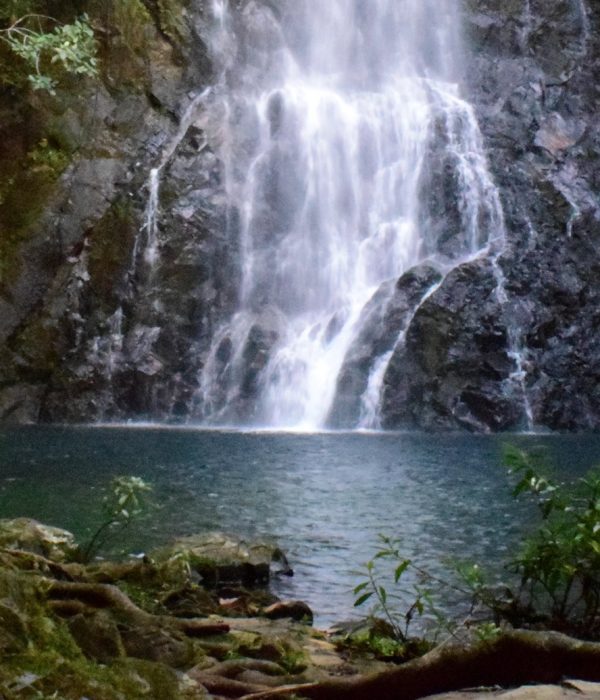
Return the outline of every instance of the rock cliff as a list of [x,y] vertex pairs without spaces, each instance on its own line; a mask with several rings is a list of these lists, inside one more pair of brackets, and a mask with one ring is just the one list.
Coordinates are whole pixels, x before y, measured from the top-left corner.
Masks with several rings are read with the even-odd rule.
[[[223,181],[221,121],[214,95],[221,89],[211,53],[206,4],[199,0],[97,1],[84,2],[100,42],[101,78],[63,83],[55,97],[29,92],[5,69],[0,90],[0,420],[9,421],[179,420],[200,415],[195,405],[199,373],[220,320],[236,311],[241,263],[235,211],[228,207]],[[506,235],[486,257],[460,265],[442,279],[426,266],[409,271],[397,284],[390,306],[382,311],[373,301],[365,331],[346,359],[330,419],[333,425],[350,426],[357,416],[357,400],[368,382],[368,352],[391,352],[382,398],[382,427],[466,428],[485,431],[524,428],[530,423],[556,430],[596,429],[600,424],[600,354],[596,340],[600,323],[597,244],[600,240],[600,137],[599,133],[600,7],[585,0],[464,0],[465,89],[475,107],[504,210]],[[441,163],[421,186],[430,192],[428,215],[450,241],[456,206],[449,170]],[[162,164],[157,219],[149,221],[150,169]],[[160,254],[154,262],[148,253],[153,226],[160,242]],[[192,103],[196,105],[188,128],[180,128]],[[7,67],[11,59],[3,47],[0,58]],[[261,364],[255,356],[248,365],[256,370]],[[433,282],[440,283],[431,294],[424,294]],[[214,91],[196,100],[208,85]],[[404,343],[393,341],[404,332]]]
[[426,427],[461,425],[494,430],[527,426],[527,408],[535,425],[558,430],[597,429],[600,418],[596,341],[598,329],[598,266],[596,249],[600,228],[598,189],[600,142],[598,128],[598,92],[600,8],[596,4],[566,0],[507,2],[496,0],[469,0],[464,7],[468,42],[467,81],[486,142],[490,166],[500,190],[506,222],[506,239],[498,263],[503,273],[507,302],[499,304],[492,267],[486,262],[466,266],[447,277],[439,291],[420,307],[408,332],[406,345],[393,359],[385,379],[384,410],[386,427],[410,424]]

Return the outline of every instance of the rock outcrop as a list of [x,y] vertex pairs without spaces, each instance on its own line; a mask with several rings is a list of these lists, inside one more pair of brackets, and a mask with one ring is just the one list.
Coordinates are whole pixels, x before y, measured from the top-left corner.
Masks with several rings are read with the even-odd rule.
[[[0,279],[0,420],[18,422],[120,420],[132,417],[176,421],[195,415],[200,373],[220,321],[236,311],[240,273],[239,213],[227,207],[220,156],[222,116],[215,90],[199,101],[185,129],[181,125],[190,104],[217,79],[210,57],[208,20],[202,4],[176,0],[109,2],[105,12],[85,2],[100,41],[102,68],[100,79],[64,82],[55,97],[29,92],[4,73],[0,96]],[[411,270],[391,289],[381,291],[364,313],[373,316],[346,356],[329,422],[336,427],[356,425],[374,358],[392,353],[382,384],[380,419],[382,427],[457,428],[490,431],[536,426],[559,430],[597,429],[600,425],[598,328],[600,324],[597,245],[600,238],[598,93],[597,77],[600,66],[600,7],[586,0],[536,0],[515,3],[502,0],[464,0],[465,88],[476,111],[505,214],[506,237],[488,256],[454,268],[425,300],[437,274]],[[428,171],[421,187],[436,193],[424,214],[442,246],[452,247],[457,236],[455,186],[443,161]],[[260,372],[278,333],[257,325],[255,344],[248,347],[239,397],[250,420]],[[150,168],[161,166],[157,219],[147,220]],[[149,255],[151,228],[158,235],[157,256]],[[10,61],[5,46],[0,59]]]
[[596,430],[600,424],[600,395],[598,389],[598,271],[597,243],[600,232],[600,203],[597,196],[600,153],[597,76],[600,65],[600,10],[594,3],[551,0],[511,3],[498,0],[467,0],[464,10],[468,53],[467,85],[485,139],[489,165],[501,195],[507,235],[498,263],[506,299],[500,304],[490,260],[467,265],[447,276],[439,290],[417,311],[404,344],[395,354],[386,373],[382,410],[385,427],[451,428],[461,425],[477,430],[503,430],[536,426],[559,430]]
[[[218,113],[207,119],[208,105],[199,102],[187,129],[180,124],[196,96],[215,79],[208,55],[205,19],[194,3],[172,0],[148,3],[113,1],[98,8],[92,2],[85,4],[100,42],[101,74],[98,79],[62,81],[55,96],[33,93],[20,85],[0,89],[2,120],[1,180],[0,389],[0,419],[17,422],[113,420],[135,415],[164,419],[186,413],[200,358],[199,348],[211,336],[220,313],[231,308],[235,295],[235,238],[225,236],[226,209],[221,184],[221,167],[213,151]],[[147,260],[149,229],[146,219],[150,170],[164,161],[157,221],[160,255],[152,265]]]

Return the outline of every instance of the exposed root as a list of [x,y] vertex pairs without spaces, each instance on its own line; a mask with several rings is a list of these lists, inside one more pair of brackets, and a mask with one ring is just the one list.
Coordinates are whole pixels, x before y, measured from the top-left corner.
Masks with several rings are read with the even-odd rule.
[[69,605],[74,610],[81,611],[80,604],[92,609],[110,609],[118,612],[122,618],[133,624],[145,625],[150,624],[169,626],[177,629],[189,636],[198,637],[229,632],[230,626],[224,623],[208,621],[200,619],[185,619],[164,615],[154,615],[143,610],[133,603],[130,598],[117,587],[109,584],[51,581],[47,595],[51,606],[64,614],[69,610]]
[[8,566],[14,566],[21,570],[31,570],[44,573],[48,573],[57,578],[72,581],[74,577],[68,565],[64,565],[49,559],[41,555],[29,551],[7,548],[2,548],[0,551],[0,561]]
[[268,687],[239,681],[209,673],[195,673],[193,677],[199,683],[203,686],[212,694],[223,696],[227,698],[238,698],[250,696],[260,696]]
[[470,648],[450,647],[437,648],[422,657],[395,668],[367,676],[333,679],[317,683],[287,686],[244,696],[244,700],[274,700],[294,695],[312,700],[363,700],[370,697],[379,700],[409,700],[468,687],[491,686],[497,685],[507,687],[530,683],[556,683],[567,677],[600,682],[600,644],[580,641],[555,632],[512,631],[504,634],[494,642],[482,643]]

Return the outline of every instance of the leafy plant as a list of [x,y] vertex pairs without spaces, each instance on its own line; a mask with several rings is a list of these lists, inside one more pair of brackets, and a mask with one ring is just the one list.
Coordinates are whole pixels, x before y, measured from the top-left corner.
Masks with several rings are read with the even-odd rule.
[[91,560],[109,539],[113,538],[127,527],[144,512],[147,506],[146,496],[153,488],[141,478],[132,476],[119,476],[112,479],[109,491],[103,500],[102,509],[104,517],[103,521],[92,536],[89,542],[83,549],[83,560],[87,562]]
[[[520,553],[506,564],[506,568],[517,580],[511,584],[492,584],[478,563],[452,562],[446,581],[431,575],[400,554],[400,540],[381,535],[379,548],[362,573],[364,579],[354,588],[355,608],[372,602],[371,616],[380,615],[385,623],[387,632],[363,634],[355,643],[366,645],[376,654],[391,650],[394,643],[406,646],[417,641],[409,635],[411,623],[426,613],[445,634],[457,637],[465,632],[484,643],[494,640],[501,631],[501,625],[508,623],[515,627],[535,625],[567,632],[586,638],[600,638],[600,472],[594,471],[572,484],[558,483],[546,475],[547,467],[542,456],[510,447],[505,450],[505,462],[516,481],[513,490],[514,498],[528,497],[537,507],[542,522],[524,540]],[[460,622],[446,619],[434,603],[432,584],[438,589],[447,589],[464,601]],[[394,561],[392,593],[386,586],[377,565],[379,559]],[[404,583],[409,577],[414,583]]]
[[542,521],[540,527],[526,539],[521,552],[508,566],[520,576],[520,588],[515,597],[522,607],[526,606],[536,618],[542,618],[547,626],[570,631],[585,636],[597,636],[600,632],[600,473],[594,471],[570,485],[555,482],[540,474],[540,461],[526,452],[511,448],[505,454],[511,473],[519,477],[513,491],[515,498],[525,494],[537,505]]
[[[405,585],[404,580],[408,571],[413,567],[411,560],[402,557],[399,547],[401,541],[384,535],[379,535],[380,546],[373,558],[365,564],[363,574],[367,578],[354,588],[355,601],[354,606],[359,607],[370,601],[374,604],[371,610],[371,615],[382,615],[389,626],[392,638],[404,644],[409,642],[409,630],[415,616],[422,616],[427,603],[431,602],[430,591],[418,584]],[[394,561],[393,579],[395,588],[393,593],[388,591],[376,566],[376,561],[383,559]]]
[[501,633],[501,629],[495,622],[485,622],[475,627],[474,630],[476,638],[481,642],[486,643],[495,641]]
[[[61,24],[52,18],[37,14],[27,14],[12,22],[9,27],[0,30],[0,38],[9,46],[12,51],[24,61],[30,71],[27,77],[32,88],[54,94],[57,82],[51,71],[54,66],[69,74],[95,77],[98,73],[98,66],[96,54],[96,41],[87,14],[69,24]],[[54,28],[50,30],[44,28],[49,24],[55,24]]]

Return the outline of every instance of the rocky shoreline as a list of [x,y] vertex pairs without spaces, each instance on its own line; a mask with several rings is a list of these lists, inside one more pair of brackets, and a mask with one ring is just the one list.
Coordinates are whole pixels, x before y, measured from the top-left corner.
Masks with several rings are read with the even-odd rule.
[[292,574],[282,552],[264,544],[250,544],[219,534],[185,538],[142,558],[84,564],[76,562],[81,552],[70,532],[24,519],[0,521],[0,695],[5,698],[50,698],[55,691],[62,698],[105,700],[144,698],[160,699],[237,697],[283,685],[313,683],[338,675],[356,674],[382,669],[384,663],[368,657],[352,659],[338,649],[330,634],[313,629],[311,608],[299,601],[279,601],[265,586],[270,576]]
[[[398,666],[348,642],[348,634],[313,629],[311,609],[300,601],[279,601],[264,587],[250,584],[265,583],[271,575],[291,573],[282,553],[262,544],[252,545],[221,535],[188,537],[142,558],[113,561],[78,562],[81,553],[71,533],[26,518],[0,521],[0,696],[6,700],[60,698],[64,700],[180,700],[242,698],[419,698],[440,690],[491,684],[472,681],[497,678],[502,685],[558,680],[562,663],[568,676],[599,680],[598,645],[573,641],[563,635],[510,632],[494,644],[456,650],[439,647],[415,660]],[[563,685],[548,685],[509,691],[489,688],[441,696],[448,700],[465,700],[493,695],[518,700],[566,697],[599,698],[600,685],[576,681]],[[512,650],[524,647],[531,656],[531,678],[523,676],[518,656],[512,659]],[[495,658],[511,660],[505,666]],[[506,680],[514,673],[515,683]]]

